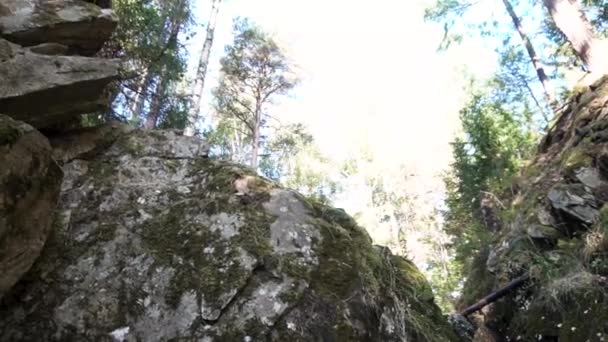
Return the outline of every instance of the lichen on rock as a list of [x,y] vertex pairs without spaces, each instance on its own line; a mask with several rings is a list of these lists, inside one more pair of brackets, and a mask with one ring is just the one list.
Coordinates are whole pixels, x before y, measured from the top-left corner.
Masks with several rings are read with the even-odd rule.
[[264,340],[435,341],[457,341],[456,337],[433,301],[433,295],[425,279],[410,261],[391,254],[386,248],[374,247],[367,233],[342,211],[312,202],[298,194],[257,176],[244,167],[207,158],[201,140],[162,131],[150,133],[125,131],[102,151],[71,156],[63,166],[65,175],[53,233],[42,255],[27,277],[28,281],[10,293],[7,302],[13,304],[0,308],[0,341],[39,338],[46,340],[119,338],[123,340],[164,341],[179,338],[220,341]]

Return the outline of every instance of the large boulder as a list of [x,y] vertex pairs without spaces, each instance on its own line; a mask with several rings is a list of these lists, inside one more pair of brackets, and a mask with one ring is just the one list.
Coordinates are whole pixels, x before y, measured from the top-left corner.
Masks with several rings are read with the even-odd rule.
[[111,9],[103,9],[92,3],[79,0],[0,0],[0,36],[6,39],[23,46],[31,46],[51,42],[68,46],[71,53],[83,55],[93,55],[102,47],[103,43],[107,41],[117,24],[117,18]]
[[[106,108],[108,104],[107,98],[103,96],[104,90],[108,84],[119,77],[119,64],[118,60],[82,57],[78,56],[60,56],[53,54],[41,54],[30,51],[39,51],[43,47],[29,49],[25,49],[0,38],[0,74],[2,78],[0,85],[0,110],[18,120],[24,121],[38,128],[42,128],[61,123],[74,116],[97,111]],[[61,45],[52,45],[46,44],[42,50],[47,52],[57,50]]]
[[[196,138],[182,136],[173,131],[130,131],[101,149],[88,149],[81,155],[62,146],[56,155],[63,156],[65,176],[52,234],[42,255],[22,283],[11,292],[0,307],[0,341],[36,340],[47,341],[167,341],[171,340],[222,341],[457,341],[456,337],[433,300],[433,294],[426,280],[409,260],[391,254],[386,248],[374,247],[367,233],[342,211],[314,202],[258,176],[247,168],[207,158],[208,146]],[[76,134],[72,140],[59,141],[57,146],[70,142],[79,144]],[[94,133],[86,132],[89,141]]]
[[62,176],[61,171],[51,158],[51,148],[47,139],[33,128],[25,123],[15,121],[4,115],[0,115],[0,298],[28,271],[40,253],[49,233],[53,219],[53,213],[57,203]]

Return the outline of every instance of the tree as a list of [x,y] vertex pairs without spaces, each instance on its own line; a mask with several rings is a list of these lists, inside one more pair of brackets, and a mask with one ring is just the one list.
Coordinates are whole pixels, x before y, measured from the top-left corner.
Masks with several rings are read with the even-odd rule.
[[[470,99],[460,112],[461,121],[464,134],[453,142],[453,161],[448,172],[444,178],[446,193],[443,229],[452,237],[450,248],[454,253],[453,262],[463,271],[457,273],[469,274],[474,264],[475,257],[481,254],[487,246],[493,233],[487,225],[487,216],[483,209],[483,200],[488,195],[501,203],[509,200],[511,195],[510,186],[512,178],[523,165],[524,161],[532,154],[536,139],[534,133],[527,130],[526,119],[513,114],[501,99],[493,96],[491,91],[501,83],[492,82],[480,88],[476,87],[472,90]],[[450,284],[442,284],[439,288],[459,285],[453,282]]]
[[226,54],[221,60],[221,77],[218,87],[214,90],[215,104],[216,110],[221,117],[233,119],[236,128],[250,144],[249,161],[252,168],[257,169],[260,149],[264,139],[262,132],[268,125],[268,121],[272,118],[268,112],[269,106],[277,95],[285,94],[295,86],[297,81],[292,71],[292,67],[283,52],[270,36],[247,20],[237,19],[234,24],[235,35],[234,42],[225,48]]
[[[552,109],[554,113],[556,113],[558,105],[554,90],[548,78],[532,43],[513,7],[509,0],[503,0],[503,3],[519,35],[526,50],[540,82],[543,88],[545,97],[547,102]],[[532,91],[529,92],[534,96]]]
[[[180,90],[176,85],[181,81],[186,61],[184,51],[180,39],[187,36],[190,23],[190,0],[171,1],[167,0],[145,0],[141,1],[125,0],[113,0],[113,8],[121,19],[113,36],[106,44],[100,53],[103,57],[122,58],[131,76],[124,79],[116,86],[111,111],[105,114],[105,118],[128,120],[133,124],[138,126],[145,122],[146,127],[151,127],[154,122],[164,125],[169,123],[178,124],[183,121],[179,117],[182,105]],[[169,115],[179,115],[170,119]]]
[[577,0],[543,0],[543,3],[547,9],[555,25],[568,41],[578,57],[582,60],[588,70],[600,76],[608,71],[608,48],[606,40],[598,37],[594,31],[593,26],[579,6]]
[[213,43],[216,21],[220,5],[222,0],[213,0],[209,19],[207,24],[206,37],[202,48],[195,79],[192,89],[192,102],[189,109],[188,118],[188,124],[184,133],[186,135],[190,136],[194,135],[196,123],[198,119],[201,105],[201,100],[203,93],[205,80],[210,56],[211,48]]
[[[149,130],[155,128],[161,115],[161,104],[166,96],[166,92],[171,81],[174,81],[175,70],[180,74],[184,66],[177,63],[173,64],[169,62],[163,64],[159,73],[155,91],[151,100],[150,108],[144,124],[144,128]],[[166,40],[166,50],[175,53],[178,51],[178,36],[183,28],[184,22],[188,19],[187,10],[187,4],[186,0],[179,0],[168,4],[168,12],[165,25],[168,29],[168,36]]]
[[[501,0],[512,24],[521,39],[522,45],[528,55],[530,64],[532,65],[538,81],[541,84],[543,93],[548,106],[554,113],[559,106],[555,91],[538,55],[531,38],[523,27],[520,17],[516,13],[511,1],[509,0]],[[450,31],[453,29],[456,21],[475,6],[479,2],[468,0],[440,0],[435,6],[426,10],[425,19],[444,23],[445,36],[441,46],[446,49],[452,41],[460,42],[462,39],[462,34],[451,35]],[[469,32],[480,32],[481,36],[501,36],[496,17],[490,21],[483,20],[475,27],[468,27]],[[537,101],[532,88],[528,87],[529,91],[529,95]],[[503,39],[502,47],[509,41],[508,37]]]

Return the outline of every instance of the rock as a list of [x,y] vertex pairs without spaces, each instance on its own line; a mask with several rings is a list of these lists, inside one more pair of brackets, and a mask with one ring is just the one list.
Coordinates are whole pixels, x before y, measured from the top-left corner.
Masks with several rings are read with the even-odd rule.
[[449,314],[448,317],[448,321],[449,323],[460,338],[462,342],[470,342],[473,338],[476,330],[472,323],[465,317],[459,314]]
[[550,226],[556,225],[556,221],[552,214],[551,215],[550,208],[543,207],[539,208],[537,212],[537,217],[541,225]]
[[91,159],[108,147],[112,145],[119,137],[136,129],[129,125],[118,122],[111,122],[99,126],[79,129],[57,135],[52,135],[49,137],[51,145],[53,149],[53,157],[57,162],[65,163],[77,159]]
[[[65,173],[55,224],[55,230],[38,262],[28,274],[28,280],[9,296],[20,298],[0,307],[0,341],[31,340],[57,341],[76,340],[167,341],[186,337],[192,341],[458,341],[433,299],[431,288],[413,263],[382,248],[374,247],[367,233],[342,211],[308,201],[300,195],[254,175],[247,168],[206,158],[206,144],[195,138],[178,135],[173,131],[147,132],[131,131],[119,133],[110,146],[89,148],[83,153],[74,152],[63,166]],[[71,143],[90,138],[91,132],[74,134]]]
[[595,189],[605,184],[602,180],[600,174],[599,170],[596,168],[581,168],[575,172],[575,177],[583,184],[591,189]]
[[473,342],[498,342],[502,341],[502,339],[496,336],[496,334],[490,330],[490,329],[483,325],[476,330],[473,340]]
[[[606,228],[608,221],[608,116],[608,75],[602,80],[572,98],[569,105],[555,119],[538,152],[517,177],[522,187],[507,186],[514,192],[506,196],[512,199],[511,203],[504,202],[509,214],[503,216],[503,229],[490,237],[486,262],[489,272],[480,272],[472,266],[463,289],[467,305],[490,292],[469,299],[471,293],[477,294],[480,287],[487,286],[495,290],[501,284],[527,273],[532,281],[527,285],[507,294],[484,313],[473,341],[601,341],[608,337],[608,290],[606,278],[608,261],[606,245]],[[475,255],[475,260],[484,260],[484,250]]]
[[6,116],[0,114],[0,276],[0,298],[28,271],[39,255],[50,231],[53,211],[57,203],[62,174],[60,170],[50,158],[51,149],[47,139],[29,125],[13,120]]
[[31,46],[51,42],[68,46],[72,53],[90,56],[99,51],[103,44],[110,36],[117,24],[117,18],[111,9],[103,9],[91,3],[79,0],[0,0],[0,36],[22,46]]
[[24,121],[37,128],[42,128],[55,124],[60,124],[70,117],[105,109],[107,105],[107,100],[103,98],[104,88],[112,81],[117,79],[119,75],[119,60],[100,59],[75,56],[49,56],[30,52],[0,39],[0,75],[3,75],[3,81],[0,85],[0,107],[4,113],[18,120]]
[[587,224],[592,224],[598,216],[599,212],[596,208],[597,204],[594,198],[586,192],[583,186],[579,184],[571,184],[567,185],[557,186],[550,190],[547,196],[553,208],[563,212]]
[[68,47],[64,45],[56,43],[44,43],[35,46],[29,47],[28,50],[34,53],[42,54],[47,55],[66,55],[68,52]]
[[553,241],[558,239],[564,235],[558,230],[552,227],[543,225],[532,225],[527,227],[526,231],[529,236],[534,239],[549,240]]

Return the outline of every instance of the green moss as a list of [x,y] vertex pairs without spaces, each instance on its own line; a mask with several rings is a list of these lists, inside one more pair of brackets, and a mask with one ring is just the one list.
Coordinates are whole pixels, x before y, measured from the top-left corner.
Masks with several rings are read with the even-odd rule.
[[603,205],[599,213],[599,217],[598,222],[600,229],[608,234],[608,204],[604,204],[606,205]]
[[[409,333],[418,340],[433,341],[444,341],[447,335],[455,339],[447,325],[442,326],[442,319],[440,310],[433,302],[432,290],[425,278],[410,261],[397,256],[393,256],[387,248],[373,246],[369,235],[341,210],[328,207],[312,201],[313,209],[319,218],[313,224],[318,227],[322,235],[322,241],[315,252],[319,258],[319,267],[311,275],[311,287],[315,294],[326,297],[328,301],[344,304],[348,298],[358,291],[362,291],[378,301],[390,297],[389,293],[394,293],[399,300],[407,304],[405,317],[407,321],[406,325]],[[339,338],[358,340],[349,325],[342,322],[337,322]]]
[[16,142],[21,135],[21,133],[18,128],[15,127],[11,122],[4,119],[0,117],[0,145],[7,145],[11,146]]
[[562,158],[561,166],[566,172],[577,169],[581,167],[591,166],[593,162],[592,157],[588,153],[589,149],[585,147],[585,144],[582,144],[571,150]]
[[535,295],[529,299],[528,305],[524,306],[515,316],[509,327],[510,336],[521,336],[521,340],[526,341],[538,340],[540,336],[557,338],[558,341],[572,342],[585,341],[601,341],[600,337],[607,338],[606,333],[608,318],[608,304],[606,291],[594,279],[592,275],[579,270],[562,275],[543,285],[535,288]]
[[[142,235],[146,244],[150,247],[159,263],[176,271],[171,281],[166,302],[176,306],[184,293],[190,291],[196,292],[207,305],[220,306],[217,302],[222,295],[233,289],[239,289],[245,284],[252,271],[233,261],[238,260],[243,250],[260,262],[265,262],[272,254],[273,250],[269,243],[270,237],[270,225],[276,219],[265,213],[261,206],[269,195],[261,191],[262,186],[249,187],[253,191],[239,199],[235,195],[234,181],[243,175],[229,164],[200,159],[192,167],[193,174],[205,180],[200,187],[194,187],[190,198],[199,198],[178,202],[156,220],[149,223]],[[205,225],[191,222],[190,218],[202,212],[211,217],[225,213],[239,217],[242,226],[238,227],[238,232],[228,240],[222,237],[220,231],[213,231]],[[172,202],[176,202],[183,196],[171,191],[170,197],[176,197]],[[204,248],[211,248],[211,252],[203,253]]]

